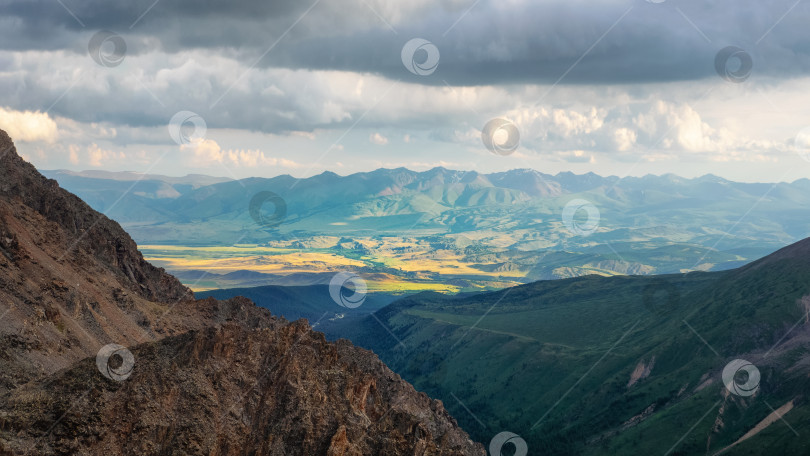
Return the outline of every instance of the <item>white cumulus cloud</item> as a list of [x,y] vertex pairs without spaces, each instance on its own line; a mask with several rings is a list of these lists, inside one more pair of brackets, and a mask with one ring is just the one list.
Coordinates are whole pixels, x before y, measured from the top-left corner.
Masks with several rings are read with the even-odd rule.
[[38,111],[17,111],[0,107],[0,128],[6,131],[14,141],[29,142],[44,141],[42,142],[52,143],[57,139],[58,131],[56,123],[52,120],[48,114]]
[[184,150],[190,150],[194,153],[193,162],[196,165],[204,165],[209,166],[215,164],[221,164],[229,166],[253,168],[264,166],[278,166],[286,168],[302,168],[303,165],[292,160],[274,157],[268,157],[262,150],[240,149],[223,149],[215,140],[209,139],[198,139],[189,144],[180,147]]
[[378,145],[384,145],[388,144],[388,140],[389,139],[377,132],[376,132],[371,135],[369,139],[371,143]]

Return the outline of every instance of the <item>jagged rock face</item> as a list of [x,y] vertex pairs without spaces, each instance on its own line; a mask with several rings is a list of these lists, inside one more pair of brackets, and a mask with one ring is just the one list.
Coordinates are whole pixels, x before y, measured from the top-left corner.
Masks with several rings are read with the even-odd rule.
[[145,261],[133,241],[118,224],[97,213],[75,196],[59,188],[56,182],[45,178],[19,157],[5,132],[0,131],[0,363],[0,393],[38,377],[51,374],[89,356],[95,356],[100,347],[112,342],[129,346],[225,321],[226,308],[239,307],[245,309],[239,316],[243,322],[256,324],[261,311],[246,300],[231,302],[213,312],[212,307],[221,307],[213,301],[194,302],[193,293],[176,279]]
[[[8,206],[4,208],[3,219],[12,216],[24,216],[29,222],[47,222],[47,227],[29,226],[25,228],[45,228],[58,238],[45,237],[36,240],[53,248],[60,263],[72,263],[79,268],[93,261],[113,273],[128,290],[152,301],[167,303],[191,297],[190,291],[175,278],[145,261],[131,238],[118,224],[92,209],[78,197],[60,188],[56,181],[45,178],[31,165],[18,156],[11,140],[6,133],[0,130],[0,197]],[[46,220],[36,220],[37,214]]]
[[[131,377],[119,383],[100,376],[92,360],[81,361],[78,366],[47,381],[52,385],[47,389],[38,384],[22,388],[7,399],[6,408],[13,411],[0,419],[0,428],[14,436],[7,444],[7,450],[21,452],[30,449],[37,454],[169,454],[178,447],[191,454],[241,455],[246,454],[273,455],[463,455],[484,454],[481,447],[473,444],[439,403],[418,392],[383,365],[375,356],[344,341],[332,345],[302,322],[290,324],[275,323],[266,329],[249,331],[233,324],[184,334],[141,346],[134,350],[136,369]],[[68,412],[52,430],[50,421],[41,419],[43,412],[53,420]]]
[[[291,323],[274,318],[245,298],[197,300],[179,281],[145,261],[132,240],[121,227],[41,175],[19,157],[5,132],[0,131],[0,454],[95,454],[326,455],[454,455],[485,454],[482,445],[473,443],[438,402],[417,391],[382,364],[376,356],[343,341],[330,345],[304,322]],[[101,347],[113,342],[129,347],[136,363],[131,376],[120,382],[102,376],[94,358]]]

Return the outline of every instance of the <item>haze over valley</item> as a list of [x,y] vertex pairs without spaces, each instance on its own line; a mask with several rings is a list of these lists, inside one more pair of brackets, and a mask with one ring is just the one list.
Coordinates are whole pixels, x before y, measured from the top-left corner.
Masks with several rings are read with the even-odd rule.
[[[554,176],[526,169],[486,175],[438,168],[420,173],[400,168],[343,176],[328,173],[302,180],[285,176],[234,181],[201,176],[174,179],[163,176],[102,175],[61,171],[44,172],[132,232],[149,260],[172,271],[195,290],[276,284],[289,286],[328,282],[328,274],[351,268],[366,278],[372,291],[470,291],[499,288],[532,281],[588,275],[642,275],[732,269],[798,240],[810,227],[804,214],[810,210],[810,181],[752,184],[732,182],[712,175],[688,180],[672,175],[619,178],[561,173]],[[270,224],[251,215],[251,199],[268,190],[284,200],[284,215]],[[260,208],[269,218],[277,215],[272,200]],[[563,216],[566,206],[575,209],[568,220]]]

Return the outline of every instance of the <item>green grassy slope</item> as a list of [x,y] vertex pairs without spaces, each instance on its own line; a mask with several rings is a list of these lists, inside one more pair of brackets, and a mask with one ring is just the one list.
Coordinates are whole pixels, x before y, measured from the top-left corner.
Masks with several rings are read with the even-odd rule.
[[[360,345],[376,351],[389,366],[420,389],[442,400],[473,437],[485,443],[504,429],[521,435],[528,443],[531,454],[711,454],[733,443],[777,408],[792,400],[796,407],[783,417],[798,433],[810,432],[810,407],[805,403],[810,367],[808,353],[810,337],[800,299],[810,293],[810,241],[804,241],[765,259],[734,271],[651,277],[587,277],[538,283],[459,299],[435,294],[421,294],[394,303],[358,324],[347,325],[338,331]],[[808,454],[806,439],[799,438],[779,419],[764,431],[723,454],[756,454],[764,448],[778,448],[782,454]],[[729,395],[720,378],[724,365],[738,357],[756,364],[762,375],[760,390],[752,397]],[[649,375],[631,383],[633,371],[643,372],[649,366]]]

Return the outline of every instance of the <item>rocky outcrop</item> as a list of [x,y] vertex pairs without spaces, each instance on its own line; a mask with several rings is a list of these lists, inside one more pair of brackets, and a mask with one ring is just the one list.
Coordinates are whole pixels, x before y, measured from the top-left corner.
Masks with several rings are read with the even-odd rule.
[[[303,321],[293,323],[277,319],[245,298],[194,300],[192,293],[173,277],[147,263],[123,229],[44,177],[18,156],[8,136],[0,130],[0,454],[105,454],[306,455],[325,454],[456,455],[485,454],[482,446],[471,441],[439,403],[418,392],[383,365],[376,356],[347,342],[329,343]],[[117,381],[102,374],[95,358],[100,348],[112,342],[129,348],[135,362],[130,375]]]
[[66,372],[21,388],[6,398],[0,427],[8,438],[5,451],[24,452],[27,448],[37,454],[170,454],[172,450],[183,449],[184,454],[339,455],[460,455],[483,454],[482,448],[473,444],[439,403],[418,392],[383,365],[374,355],[344,342],[329,344],[303,322],[291,324],[276,322],[261,330],[246,330],[236,323],[191,332],[133,348],[135,367],[132,376],[119,383],[99,375],[93,360],[84,360]]
[[32,380],[68,367],[77,361],[96,354],[100,347],[112,342],[129,346],[219,323],[226,308],[238,307],[244,310],[239,317],[243,323],[257,325],[262,312],[245,299],[223,304],[194,300],[193,293],[172,276],[145,261],[134,242],[121,227],[38,173],[35,168],[21,159],[5,132],[0,131],[0,361],[0,393]]
[[[76,196],[60,188],[56,181],[44,177],[31,165],[18,156],[11,139],[0,129],[0,198],[11,205],[7,209],[14,213],[35,212],[57,228],[62,239],[62,249],[58,257],[61,262],[71,262],[80,267],[87,262],[87,255],[92,256],[92,261],[114,273],[122,283],[133,292],[153,301],[166,303],[190,297],[190,291],[162,269],[153,266],[144,260],[135,243],[119,224],[95,211]],[[48,239],[50,245],[57,239]]]

